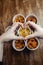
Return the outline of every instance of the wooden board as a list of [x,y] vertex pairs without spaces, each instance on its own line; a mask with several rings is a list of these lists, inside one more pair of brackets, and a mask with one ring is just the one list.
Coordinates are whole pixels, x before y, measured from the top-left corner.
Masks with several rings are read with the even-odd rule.
[[[5,30],[6,27],[10,25],[12,25],[12,19],[14,15],[20,13],[24,15],[25,17],[30,14],[33,14],[37,16],[38,20],[38,24],[40,24],[43,28],[43,0],[0,0],[0,34],[2,34]],[[4,47],[3,60],[3,65],[43,65],[43,39],[40,39],[40,46],[37,50],[33,52],[29,51],[26,49],[25,50],[21,52],[17,52],[13,50],[12,45],[12,41],[10,42],[4,43]]]

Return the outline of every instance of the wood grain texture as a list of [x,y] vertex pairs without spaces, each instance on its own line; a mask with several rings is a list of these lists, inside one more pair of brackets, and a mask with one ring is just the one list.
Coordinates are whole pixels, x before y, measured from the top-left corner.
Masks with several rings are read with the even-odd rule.
[[[5,29],[7,26],[12,25],[12,20],[13,16],[19,13],[23,14],[26,18],[27,15],[33,14],[37,16],[38,20],[38,24],[40,24],[43,28],[43,0],[0,0],[0,34],[2,34],[5,30]],[[12,41],[10,42],[4,43],[4,47],[3,60],[3,65],[43,65],[43,41],[41,38],[40,41],[40,46],[37,50],[33,52],[29,51],[26,49],[25,50],[21,52],[16,52],[14,49],[13,51],[12,45]]]

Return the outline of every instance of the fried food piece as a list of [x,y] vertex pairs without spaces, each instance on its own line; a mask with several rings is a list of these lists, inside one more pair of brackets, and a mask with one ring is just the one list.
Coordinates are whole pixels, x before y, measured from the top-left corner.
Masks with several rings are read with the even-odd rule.
[[18,49],[22,49],[23,48],[25,44],[23,40],[16,40],[15,43],[15,47]]
[[15,22],[19,22],[24,23],[24,18],[21,16],[17,16],[14,21]]
[[26,21],[31,21],[35,23],[37,23],[37,20],[35,16],[29,16]]
[[34,38],[30,38],[32,39],[29,39],[27,43],[29,48],[31,48],[32,49],[37,47],[38,43],[38,41]]

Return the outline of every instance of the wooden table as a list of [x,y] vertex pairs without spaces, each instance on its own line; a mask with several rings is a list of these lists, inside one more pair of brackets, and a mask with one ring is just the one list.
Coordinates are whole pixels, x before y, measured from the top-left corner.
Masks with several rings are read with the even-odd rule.
[[[12,25],[12,17],[16,14],[20,13],[24,15],[25,17],[30,14],[33,14],[37,16],[38,20],[38,24],[40,24],[43,28],[43,0],[0,0],[0,34],[2,34],[5,30],[6,27],[10,25]],[[40,47],[35,51],[28,51],[26,48],[25,50],[21,52],[16,52],[18,51],[13,50],[12,45],[12,41],[4,43],[4,47],[3,50],[4,48],[3,59],[3,65],[43,65],[43,39],[40,39]]]

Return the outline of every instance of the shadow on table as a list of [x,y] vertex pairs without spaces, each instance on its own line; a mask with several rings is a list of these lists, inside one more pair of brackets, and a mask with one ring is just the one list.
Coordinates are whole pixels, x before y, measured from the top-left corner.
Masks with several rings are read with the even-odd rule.
[[24,54],[29,54],[33,52],[31,51],[26,48],[22,51],[17,51],[13,49],[13,46],[12,49],[12,53],[15,54],[19,54],[23,53]]

